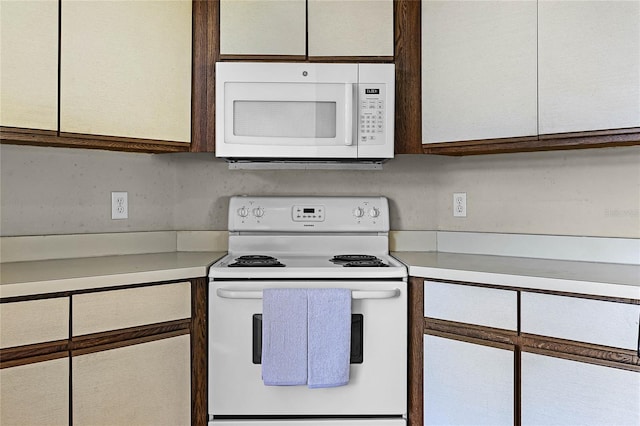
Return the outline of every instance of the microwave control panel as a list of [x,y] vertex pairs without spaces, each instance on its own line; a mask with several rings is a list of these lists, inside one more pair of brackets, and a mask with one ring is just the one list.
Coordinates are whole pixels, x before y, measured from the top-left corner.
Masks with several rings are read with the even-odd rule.
[[385,110],[387,106],[385,105],[386,99],[385,84],[377,84],[365,83],[359,85],[359,118],[359,126],[358,139],[360,144],[380,145],[385,143],[386,125],[385,121],[386,117]]

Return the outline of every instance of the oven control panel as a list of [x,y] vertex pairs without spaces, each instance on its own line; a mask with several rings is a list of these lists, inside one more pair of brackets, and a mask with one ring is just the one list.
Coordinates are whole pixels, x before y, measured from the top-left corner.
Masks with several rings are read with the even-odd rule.
[[249,196],[235,196],[230,199],[229,210],[229,231],[325,232],[389,232],[389,211],[388,202],[385,197],[271,197]]

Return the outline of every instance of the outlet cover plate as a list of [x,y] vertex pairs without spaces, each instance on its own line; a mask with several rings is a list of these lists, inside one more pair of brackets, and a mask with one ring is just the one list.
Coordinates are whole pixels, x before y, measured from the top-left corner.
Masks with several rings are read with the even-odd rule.
[[128,192],[111,192],[111,219],[128,219]]

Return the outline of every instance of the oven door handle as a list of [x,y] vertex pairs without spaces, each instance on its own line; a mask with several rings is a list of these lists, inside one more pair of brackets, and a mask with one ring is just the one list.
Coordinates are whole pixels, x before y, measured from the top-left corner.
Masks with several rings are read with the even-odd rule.
[[[400,289],[391,289],[389,290],[356,290],[352,291],[352,299],[388,299],[400,296]],[[260,290],[251,291],[245,290],[237,290],[220,288],[215,292],[219,297],[227,299],[262,299],[262,291]]]

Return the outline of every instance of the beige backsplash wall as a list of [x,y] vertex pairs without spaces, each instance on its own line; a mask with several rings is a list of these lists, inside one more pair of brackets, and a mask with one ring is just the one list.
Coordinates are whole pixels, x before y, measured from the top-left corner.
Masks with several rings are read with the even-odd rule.
[[[1,236],[167,230],[221,230],[226,228],[228,196],[239,194],[292,195],[386,195],[391,201],[391,225],[394,230],[442,230],[625,237],[640,238],[640,147],[495,155],[457,158],[436,156],[402,155],[386,164],[383,171],[230,171],[225,163],[208,154],[149,155],[87,150],[0,145],[0,232]],[[130,219],[113,222],[110,217],[110,191],[129,191]],[[467,192],[468,218],[453,218],[452,211],[452,192]]]

